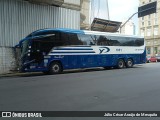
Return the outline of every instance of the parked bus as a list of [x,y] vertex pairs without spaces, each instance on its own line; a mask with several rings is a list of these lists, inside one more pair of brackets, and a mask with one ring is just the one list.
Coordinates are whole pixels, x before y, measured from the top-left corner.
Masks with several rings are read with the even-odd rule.
[[144,41],[143,37],[134,36],[130,36],[112,33],[101,32],[91,31],[80,30],[64,29],[42,29],[34,32],[29,35],[20,41],[18,45],[21,49],[21,70],[24,72],[38,72],[40,71],[46,73],[53,74],[60,73],[64,70],[69,69],[88,68],[95,67],[102,67],[106,68],[111,67],[116,67],[120,69],[125,67],[130,68],[135,64],[142,64],[146,62],[146,53]]

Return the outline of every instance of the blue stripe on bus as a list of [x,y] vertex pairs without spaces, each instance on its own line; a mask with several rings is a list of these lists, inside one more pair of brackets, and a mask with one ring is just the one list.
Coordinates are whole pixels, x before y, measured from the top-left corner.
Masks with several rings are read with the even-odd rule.
[[52,54],[55,53],[60,53],[58,54],[65,53],[96,53],[93,51],[89,52],[85,51],[87,52],[83,51],[85,52],[51,52]]
[[54,48],[54,50],[94,50],[91,48]]

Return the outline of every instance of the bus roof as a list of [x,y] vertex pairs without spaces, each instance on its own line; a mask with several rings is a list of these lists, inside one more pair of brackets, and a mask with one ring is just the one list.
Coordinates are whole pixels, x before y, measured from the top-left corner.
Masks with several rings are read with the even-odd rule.
[[57,31],[62,32],[71,33],[84,34],[84,31],[82,30],[71,29],[65,28],[49,28],[45,29],[42,29],[35,31],[32,33],[31,34],[39,32],[44,32],[47,31],[45,32],[50,31]]
[[113,36],[117,36],[132,37],[137,37],[144,38],[142,36],[130,35],[126,35],[118,33],[103,32],[96,31],[82,30],[71,29],[65,28],[48,28],[46,29],[42,29],[35,31],[32,33],[31,34],[39,32],[41,32],[45,31],[43,32],[47,31],[45,32],[50,31],[56,31],[68,33],[73,33],[82,34],[86,34],[101,35]]
[[91,34],[96,35],[101,35],[114,36],[119,36],[123,37],[121,36],[126,37],[132,37],[139,38],[143,38],[145,37],[134,35],[128,35],[117,33],[103,32],[96,31],[92,31],[84,30],[85,34],[88,34],[93,35]]

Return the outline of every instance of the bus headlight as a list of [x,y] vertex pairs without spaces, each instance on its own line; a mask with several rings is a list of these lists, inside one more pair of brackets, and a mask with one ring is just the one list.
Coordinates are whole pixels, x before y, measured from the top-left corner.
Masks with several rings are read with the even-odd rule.
[[46,67],[48,63],[48,59],[44,59],[44,66]]

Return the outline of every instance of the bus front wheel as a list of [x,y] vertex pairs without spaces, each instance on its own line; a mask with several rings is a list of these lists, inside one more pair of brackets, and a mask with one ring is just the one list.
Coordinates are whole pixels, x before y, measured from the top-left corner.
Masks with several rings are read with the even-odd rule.
[[123,59],[119,59],[117,63],[117,68],[120,69],[124,68],[125,64]]
[[128,68],[132,68],[133,66],[133,60],[132,59],[128,59],[126,63],[126,67]]
[[52,74],[58,74],[62,72],[63,70],[62,65],[58,62],[55,62],[51,63],[49,70],[49,73]]

